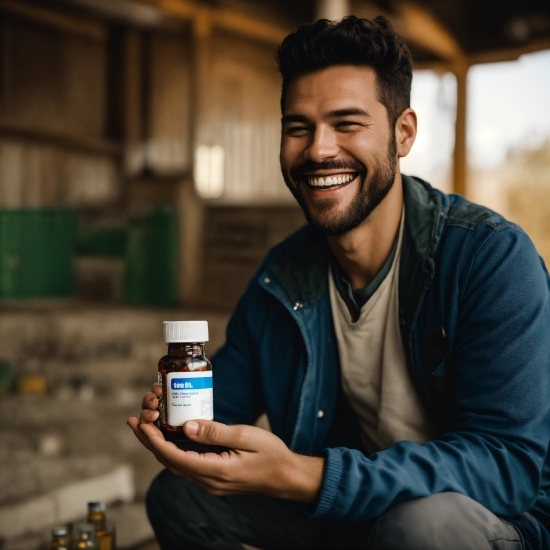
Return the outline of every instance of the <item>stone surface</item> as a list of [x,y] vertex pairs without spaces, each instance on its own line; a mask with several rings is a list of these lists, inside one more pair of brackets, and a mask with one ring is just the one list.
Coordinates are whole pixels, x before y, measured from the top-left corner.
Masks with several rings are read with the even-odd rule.
[[0,418],[6,419],[0,427],[0,550],[41,550],[49,539],[49,530],[55,523],[82,519],[87,500],[134,501],[107,509],[118,526],[120,548],[134,548],[153,539],[142,503],[151,480],[162,468],[153,455],[144,449],[126,424],[127,417],[139,415],[142,398],[155,380],[158,359],[167,351],[162,338],[162,320],[208,319],[211,338],[206,351],[210,357],[223,342],[228,315],[194,310],[160,310],[135,308],[99,307],[94,305],[61,301],[0,304],[0,359],[7,360],[17,376],[31,373],[45,376],[48,390],[45,394],[4,393],[0,397]]
[[0,533],[7,539],[20,536],[59,524],[65,524],[80,518],[85,511],[89,501],[101,501],[107,503],[118,501],[128,502],[133,500],[135,491],[132,469],[126,465],[122,465],[111,471],[98,476],[69,484],[43,495],[23,501],[15,505],[8,505],[0,508]]

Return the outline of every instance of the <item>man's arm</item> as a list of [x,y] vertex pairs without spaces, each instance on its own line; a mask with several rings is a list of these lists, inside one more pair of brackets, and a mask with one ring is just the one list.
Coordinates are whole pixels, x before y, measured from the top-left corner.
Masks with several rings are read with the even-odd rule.
[[[334,520],[361,521],[380,516],[391,506],[400,502],[442,492],[456,492],[467,495],[498,515],[516,516],[532,508],[539,494],[543,466],[548,450],[550,430],[550,309],[547,274],[541,269],[540,260],[529,238],[518,228],[505,226],[480,235],[482,239],[463,267],[464,280],[460,290],[458,324],[451,345],[453,357],[454,390],[458,416],[457,429],[421,446],[404,440],[367,458],[358,451],[342,448],[326,449],[324,455],[327,459],[322,490],[312,517]],[[454,260],[459,267],[461,257]]]

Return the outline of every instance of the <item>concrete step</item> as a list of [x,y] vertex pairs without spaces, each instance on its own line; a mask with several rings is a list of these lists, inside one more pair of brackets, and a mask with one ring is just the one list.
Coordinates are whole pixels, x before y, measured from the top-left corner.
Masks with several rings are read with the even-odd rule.
[[210,357],[223,342],[228,315],[198,310],[174,309],[165,310],[93,305],[74,302],[53,304],[15,302],[0,304],[0,354],[2,359],[10,361],[16,369],[36,371],[44,361],[55,359],[66,362],[87,361],[96,358],[111,359],[115,358],[126,359],[147,356],[153,348],[157,354],[159,344],[163,346],[162,321],[171,320],[203,319],[209,322],[210,340],[206,348]]
[[[50,395],[4,395],[0,401],[0,417],[11,419],[0,429],[0,493],[3,503],[14,503],[23,498],[40,495],[43,491],[53,489],[57,483],[62,481],[63,464],[79,464],[66,471],[72,475],[69,481],[101,473],[116,464],[130,464],[134,472],[137,498],[143,498],[151,480],[162,467],[150,453],[144,449],[125,422],[128,416],[139,416],[142,396],[148,388],[144,387],[141,391],[129,392],[127,404],[120,404],[110,397],[94,396],[88,400],[77,398],[62,401]],[[32,459],[36,463],[37,473],[26,479],[24,465]],[[51,467],[53,476],[48,480],[47,473]]]
[[[140,502],[119,502],[111,506],[107,506],[106,513],[108,520],[114,522],[116,528],[117,546],[118,550],[161,550],[154,538],[154,534],[147,519],[144,504]],[[0,534],[0,549],[5,550],[49,550],[50,530],[53,524],[43,528],[37,529],[15,537],[5,537]],[[74,521],[83,521],[86,517],[82,514],[74,519]]]
[[56,523],[81,519],[87,500],[103,500],[122,505],[109,507],[108,511],[117,524],[120,548],[131,548],[153,539],[142,503],[151,480],[162,468],[151,453],[145,450],[125,423],[128,416],[139,416],[142,398],[156,379],[157,361],[167,348],[162,340],[162,320],[207,319],[211,337],[207,349],[209,357],[223,342],[228,315],[194,310],[157,310],[95,306],[72,302],[0,304],[0,359],[8,360],[17,375],[36,373],[45,374],[48,392],[41,394],[4,393],[0,400],[0,417],[3,421],[0,431],[0,550],[41,550],[49,538],[49,529]]

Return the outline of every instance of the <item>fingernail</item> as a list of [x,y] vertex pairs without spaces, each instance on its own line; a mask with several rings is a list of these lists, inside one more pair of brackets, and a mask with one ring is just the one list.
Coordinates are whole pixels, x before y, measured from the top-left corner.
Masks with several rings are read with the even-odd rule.
[[185,432],[189,435],[194,435],[198,434],[199,426],[197,422],[190,420],[192,421],[187,421],[185,424]]

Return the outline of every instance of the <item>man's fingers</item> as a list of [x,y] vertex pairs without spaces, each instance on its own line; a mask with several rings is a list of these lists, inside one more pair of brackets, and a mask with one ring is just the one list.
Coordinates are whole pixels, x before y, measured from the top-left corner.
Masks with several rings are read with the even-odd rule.
[[140,425],[140,430],[143,436],[147,439],[152,451],[156,454],[163,455],[164,459],[172,463],[177,463],[178,461],[185,452],[180,450],[174,443],[166,441],[161,432],[152,424],[146,423]]
[[153,410],[146,409],[142,410],[140,415],[140,419],[139,419],[141,423],[151,423],[157,420],[159,415],[159,411],[157,410]]
[[224,446],[234,450],[255,451],[258,447],[258,440],[262,435],[262,431],[258,428],[246,425],[238,425],[230,426],[213,421],[201,420],[192,420],[184,423],[184,431],[187,436],[194,441],[206,444]]
[[[142,425],[138,419],[134,417],[132,417],[127,420],[127,424],[131,427],[134,433],[138,439],[147,449],[153,453],[155,457],[163,466],[168,467],[168,464],[162,455],[158,454],[151,444],[147,436],[141,429],[141,425]],[[160,434],[160,431],[155,427],[156,431]]]
[[130,427],[138,439],[148,450],[152,451],[152,448],[147,437],[141,432],[140,427],[140,419],[135,417],[131,417],[127,419],[127,423]]
[[154,383],[151,391],[158,397],[160,397],[162,394],[162,387],[156,383]]
[[148,392],[144,397],[142,403],[142,409],[149,409],[154,410],[158,408],[158,399],[157,395],[153,392]]

